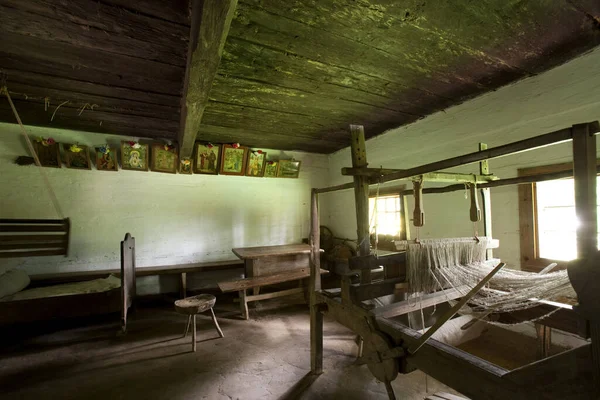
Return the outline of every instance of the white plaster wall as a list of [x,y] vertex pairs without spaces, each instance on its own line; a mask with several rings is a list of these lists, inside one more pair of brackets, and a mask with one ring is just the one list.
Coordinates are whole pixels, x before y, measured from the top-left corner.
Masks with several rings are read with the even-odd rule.
[[[579,123],[600,119],[600,49],[591,52],[543,74],[516,83],[428,117],[410,125],[393,130],[367,141],[367,158],[371,167],[408,168],[475,151],[480,141],[495,146],[546,133]],[[425,195],[425,226],[420,229],[420,237],[444,237],[472,235],[474,230],[468,216],[469,204],[462,192],[440,195]],[[517,186],[492,189],[493,219],[494,237],[500,239],[500,248],[494,253],[514,267],[519,267],[519,231]],[[516,177],[517,168],[571,161],[571,145],[568,143],[490,161],[491,171],[501,177]],[[356,238],[353,191],[322,195],[322,209],[335,235]],[[330,156],[330,185],[348,182],[351,178],[341,176],[340,169],[351,164],[349,149],[344,149]],[[479,167],[476,164],[453,171],[460,172],[477,172]]]
[[[299,179],[282,179],[227,176],[170,174],[119,170],[114,172],[45,168],[65,215],[70,218],[72,224],[70,254],[66,258],[61,256],[0,260],[0,269],[19,267],[31,273],[47,273],[67,271],[119,268],[120,242],[128,231],[136,238],[136,255],[138,267],[218,260],[235,259],[231,247],[296,243],[308,235],[310,187],[326,185],[328,170],[328,156],[296,152],[268,151],[269,158],[294,158],[302,162]],[[0,123],[0,218],[57,218],[39,172],[35,166],[18,166],[12,163],[18,155],[28,155],[17,125]],[[77,142],[91,147],[100,145],[108,141],[115,149],[122,138],[115,136],[31,127],[27,127],[31,137],[49,135],[59,142]],[[159,279],[145,279],[147,285],[155,287]]]

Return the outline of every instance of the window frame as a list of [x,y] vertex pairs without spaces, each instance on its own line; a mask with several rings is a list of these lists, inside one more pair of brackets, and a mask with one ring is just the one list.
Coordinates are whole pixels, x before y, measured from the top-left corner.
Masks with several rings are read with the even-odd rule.
[[[406,190],[406,185],[396,185],[392,187],[385,187],[379,189],[379,197],[398,196],[400,201],[400,236],[393,239],[400,240],[407,240],[409,236],[408,226],[407,201],[406,197],[400,193]],[[369,191],[369,200],[377,198],[377,187],[371,187]]]
[[[543,258],[539,257],[539,232],[538,225],[537,192],[536,183],[524,184],[518,186],[519,200],[519,218],[520,240],[520,262],[522,270],[533,272],[539,272],[546,266],[551,263],[557,263],[560,269],[565,268],[568,262],[566,261]],[[534,167],[522,168],[518,169],[518,176],[528,176],[541,174],[562,172],[574,169],[572,162],[561,163]],[[596,163],[600,165],[600,159]]]

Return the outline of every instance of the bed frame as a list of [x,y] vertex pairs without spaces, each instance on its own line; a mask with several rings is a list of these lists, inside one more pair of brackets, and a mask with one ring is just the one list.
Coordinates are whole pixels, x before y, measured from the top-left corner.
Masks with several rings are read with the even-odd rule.
[[[352,168],[344,168],[341,174],[354,176],[354,182],[331,187],[312,190],[311,209],[311,249],[310,304],[311,372],[315,374],[323,373],[323,314],[326,313],[364,339],[363,360],[378,380],[384,382],[390,399],[396,398],[390,382],[400,373],[408,373],[418,368],[441,382],[474,399],[484,398],[493,400],[516,399],[565,399],[600,398],[600,306],[600,253],[597,249],[596,184],[596,135],[600,130],[599,122],[591,122],[492,148],[481,147],[480,151],[405,170],[367,169],[364,133],[361,126],[352,125]],[[573,170],[569,173],[575,178],[575,209],[581,224],[577,231],[578,260],[568,265],[569,279],[578,296],[579,305],[573,307],[542,302],[536,307],[509,315],[516,318],[531,319],[553,310],[557,312],[536,322],[568,331],[592,340],[588,344],[510,371],[418,332],[392,318],[415,308],[406,301],[375,308],[369,307],[362,301],[390,294],[406,283],[405,265],[402,253],[376,259],[371,255],[368,243],[369,228],[368,207],[369,185],[404,179],[416,180],[414,192],[404,194],[415,194],[415,220],[422,219],[422,208],[416,198],[425,193],[442,193],[464,189],[464,184],[422,190],[421,182],[436,171],[479,162],[481,173],[486,174],[488,159],[543,147],[572,140],[573,150]],[[351,269],[361,276],[361,283],[353,284],[342,276],[340,289],[334,291],[321,289],[319,246],[319,194],[354,188],[359,243],[367,245],[359,247],[359,256],[350,261]],[[478,184],[478,189],[483,189],[485,234],[491,238],[489,188],[507,185],[524,184],[565,177],[570,175],[542,174],[534,176],[501,179]],[[422,296],[428,306],[445,302],[450,297],[457,298],[461,295],[442,291]],[[384,266],[384,281],[371,281],[370,272],[373,266]]]
[[121,287],[106,292],[60,296],[43,298],[0,302],[0,325],[11,325],[19,323],[26,323],[51,320],[121,312],[121,328],[125,333],[129,309],[133,304],[136,296],[135,281],[135,240],[128,232],[121,244]]

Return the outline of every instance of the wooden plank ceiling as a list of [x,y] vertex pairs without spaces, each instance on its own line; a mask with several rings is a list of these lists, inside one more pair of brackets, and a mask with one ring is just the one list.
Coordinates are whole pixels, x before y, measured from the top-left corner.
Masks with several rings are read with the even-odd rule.
[[[214,142],[238,142],[250,146],[327,153],[349,146],[348,124],[364,124],[368,138],[519,79],[536,74],[560,64],[600,44],[600,2],[593,0],[490,0],[484,1],[364,0],[239,0],[196,138]],[[190,33],[190,5],[189,1],[131,0],[0,0],[0,67],[8,76],[8,87],[26,124],[153,138],[177,139],[180,129],[180,112]],[[14,122],[5,101],[0,101],[0,120]]]

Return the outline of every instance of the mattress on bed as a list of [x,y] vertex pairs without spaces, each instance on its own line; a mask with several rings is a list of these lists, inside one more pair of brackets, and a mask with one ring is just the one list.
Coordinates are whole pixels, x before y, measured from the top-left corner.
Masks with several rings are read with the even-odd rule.
[[106,278],[80,282],[55,285],[51,286],[28,289],[24,290],[12,295],[1,298],[0,302],[10,301],[25,300],[61,296],[106,292],[121,287],[121,279],[111,275]]

